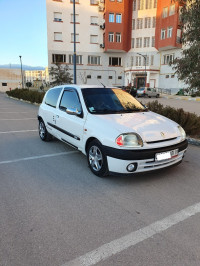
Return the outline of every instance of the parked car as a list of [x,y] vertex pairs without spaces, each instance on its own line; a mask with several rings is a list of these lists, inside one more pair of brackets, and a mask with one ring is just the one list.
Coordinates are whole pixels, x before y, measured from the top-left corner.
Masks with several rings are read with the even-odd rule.
[[158,89],[152,88],[147,88],[146,91],[146,96],[150,97],[148,98],[154,97],[158,98],[160,95],[158,91],[156,90]]
[[184,130],[176,123],[167,118],[150,111],[129,94],[118,88],[91,86],[86,85],[82,86],[74,85],[62,85],[50,89],[45,95],[42,103],[39,108],[38,114],[39,126],[39,136],[44,141],[50,140],[53,136],[77,149],[87,156],[88,163],[92,172],[98,176],[106,176],[109,172],[126,173],[142,172],[164,168],[181,162],[187,149],[187,142]]
[[137,92],[136,97],[145,97],[146,95],[147,88],[146,87],[142,87],[138,89]]

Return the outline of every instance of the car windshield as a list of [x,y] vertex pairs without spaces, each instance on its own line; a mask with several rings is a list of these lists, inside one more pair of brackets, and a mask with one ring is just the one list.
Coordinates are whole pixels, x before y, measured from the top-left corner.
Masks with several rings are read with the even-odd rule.
[[147,111],[147,109],[132,96],[128,93],[123,91],[123,90],[115,88],[85,88],[87,89],[82,89],[82,92],[86,106],[89,112],[93,114],[104,114],[121,113],[140,112]]

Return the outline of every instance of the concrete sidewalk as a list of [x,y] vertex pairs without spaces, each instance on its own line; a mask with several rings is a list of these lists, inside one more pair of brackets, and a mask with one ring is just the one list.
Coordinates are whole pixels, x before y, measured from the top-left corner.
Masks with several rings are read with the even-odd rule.
[[183,96],[174,95],[170,95],[162,94],[161,95],[162,98],[171,99],[186,100],[200,102],[200,97]]

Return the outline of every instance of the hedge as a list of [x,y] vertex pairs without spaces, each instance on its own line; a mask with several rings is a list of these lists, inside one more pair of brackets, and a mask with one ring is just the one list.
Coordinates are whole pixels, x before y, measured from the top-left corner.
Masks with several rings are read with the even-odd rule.
[[7,95],[15,98],[22,99],[28,101],[30,101],[32,103],[41,103],[45,94],[44,92],[32,91],[33,90],[23,89],[13,89],[15,90],[7,91],[6,90]]
[[192,136],[200,138],[200,116],[197,116],[196,114],[184,111],[182,108],[178,109],[169,106],[165,106],[165,107],[156,100],[157,101],[150,102],[145,105],[149,108],[149,110],[164,116],[176,122],[183,127],[185,131],[188,136]]

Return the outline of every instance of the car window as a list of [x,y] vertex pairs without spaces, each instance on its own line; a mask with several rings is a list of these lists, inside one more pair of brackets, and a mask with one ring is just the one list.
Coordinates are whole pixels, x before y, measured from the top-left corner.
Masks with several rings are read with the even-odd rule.
[[82,111],[81,104],[78,97],[77,92],[73,90],[66,90],[65,92],[64,90],[61,100],[60,105],[60,109],[64,110],[74,108],[72,109],[76,109],[81,112]]
[[62,89],[63,88],[54,88],[56,89],[52,89],[48,91],[46,96],[45,99],[45,104],[46,104],[55,108],[57,103],[57,101],[59,97],[60,93]]
[[147,91],[151,91],[151,88],[148,88]]
[[86,89],[82,89],[82,91],[85,103],[87,108],[90,113],[95,114],[105,114],[122,113],[131,112],[144,111],[146,110],[144,106],[140,103],[132,96],[128,93],[123,91],[124,90],[113,88],[84,88]]

